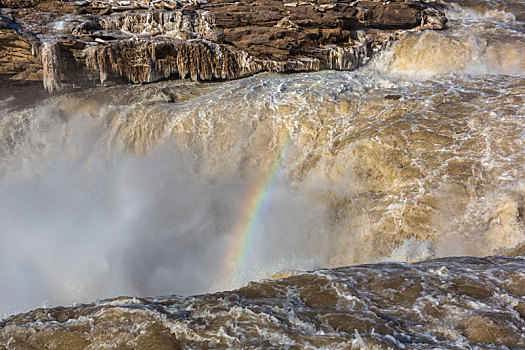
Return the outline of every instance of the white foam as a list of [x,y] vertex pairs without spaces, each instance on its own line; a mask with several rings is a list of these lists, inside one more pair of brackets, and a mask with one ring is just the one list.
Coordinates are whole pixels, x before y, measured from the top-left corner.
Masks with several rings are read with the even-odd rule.
[[435,252],[433,244],[428,241],[418,241],[414,238],[410,238],[406,240],[405,239],[404,243],[393,250],[391,256],[385,260],[390,260],[404,262],[412,262],[426,260],[435,256]]

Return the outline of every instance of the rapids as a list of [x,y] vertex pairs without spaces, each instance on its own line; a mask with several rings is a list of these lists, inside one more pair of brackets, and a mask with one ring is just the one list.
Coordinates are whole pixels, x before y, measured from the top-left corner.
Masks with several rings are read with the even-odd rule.
[[212,348],[369,349],[515,349],[525,347],[524,331],[525,303],[522,296],[525,292],[525,260],[496,257],[484,259],[465,257],[443,259],[412,264],[386,263],[348,267],[304,273],[282,280],[253,283],[235,291],[187,297],[174,296],[147,298],[124,297],[71,307],[35,310],[27,314],[13,316],[5,321],[4,331],[0,333],[0,340],[10,348],[28,347],[73,349],[94,347],[104,349],[119,347],[143,349]]
[[[0,321],[0,347],[109,347],[116,343],[126,347],[271,347],[370,348],[382,346],[401,348],[525,348],[525,268],[522,257],[476,259],[488,255],[523,255],[525,228],[525,4],[519,0],[459,0],[441,3],[449,20],[446,30],[408,33],[362,68],[352,72],[332,71],[286,75],[266,73],[238,80],[210,83],[167,81],[152,84],[102,87],[60,93],[26,104],[23,97],[3,93],[0,110],[0,317],[42,306],[64,305],[123,295],[133,296],[66,308],[42,309]],[[254,189],[268,195],[267,205],[255,221],[248,258],[228,257],[238,238],[234,231]],[[253,282],[240,290],[198,296],[144,298],[148,295],[196,294],[238,288],[251,281],[289,275],[293,277],[276,281]],[[279,165],[272,186],[263,187],[270,171]],[[231,259],[241,267],[223,272]]]

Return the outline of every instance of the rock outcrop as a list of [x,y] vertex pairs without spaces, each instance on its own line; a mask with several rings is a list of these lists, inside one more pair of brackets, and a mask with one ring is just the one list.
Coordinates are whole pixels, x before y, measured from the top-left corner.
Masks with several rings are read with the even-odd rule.
[[54,91],[65,85],[84,85],[88,82],[99,83],[126,81],[136,83],[151,82],[163,79],[191,78],[195,80],[234,79],[264,71],[285,72],[313,71],[324,69],[350,70],[364,64],[372,55],[406,30],[442,29],[446,20],[442,12],[428,4],[406,0],[378,1],[314,0],[308,1],[278,0],[246,0],[242,2],[228,2],[224,0],[162,0],[144,1],[82,0],[74,1],[52,0],[0,0],[0,75],[6,79],[28,81],[42,81],[47,91]]

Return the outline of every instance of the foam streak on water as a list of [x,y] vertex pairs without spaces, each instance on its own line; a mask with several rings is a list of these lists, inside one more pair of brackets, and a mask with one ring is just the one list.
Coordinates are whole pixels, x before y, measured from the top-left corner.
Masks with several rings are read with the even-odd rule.
[[[240,80],[206,84],[186,81],[96,88],[59,94],[33,105],[15,109],[16,97],[0,102],[0,313],[10,314],[41,306],[84,302],[121,295],[135,296],[67,308],[39,310],[0,322],[0,344],[13,348],[26,346],[105,347],[115,344],[135,348],[283,346],[322,348],[387,346],[397,348],[525,348],[523,258],[473,258],[497,254],[523,255],[525,236],[525,11],[521,1],[464,0],[442,4],[450,20],[445,31],[408,33],[364,68],[351,72],[323,72],[288,75],[263,74]],[[284,139],[291,141],[258,232],[258,244],[238,280],[224,278],[220,266],[235,239],[235,224],[246,208],[246,193],[277,163]],[[236,291],[192,297],[144,298],[148,295],[195,294],[233,288],[274,275],[291,279],[258,282]],[[393,264],[386,261],[426,261],[419,264]],[[325,268],[308,274],[295,271]],[[472,257],[425,260],[453,256]],[[380,263],[343,268],[339,266]]]

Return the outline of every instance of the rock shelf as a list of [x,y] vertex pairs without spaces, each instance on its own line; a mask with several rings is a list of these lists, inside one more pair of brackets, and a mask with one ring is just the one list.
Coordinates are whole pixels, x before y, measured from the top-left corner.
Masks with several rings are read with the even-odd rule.
[[319,0],[312,1],[246,0],[242,2],[229,2],[225,0],[164,0],[144,1],[80,0],[0,0],[0,75],[5,79],[20,81],[42,81],[47,91],[55,91],[64,86],[80,86],[120,82],[145,83],[165,79],[221,80],[245,77],[262,71],[283,72],[315,71],[325,69],[352,70],[366,63],[372,55],[409,30],[442,29],[446,21],[444,14],[432,4],[406,0],[378,1],[349,1]]

